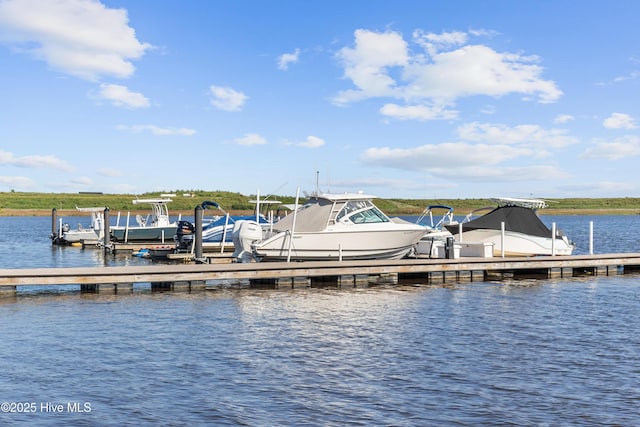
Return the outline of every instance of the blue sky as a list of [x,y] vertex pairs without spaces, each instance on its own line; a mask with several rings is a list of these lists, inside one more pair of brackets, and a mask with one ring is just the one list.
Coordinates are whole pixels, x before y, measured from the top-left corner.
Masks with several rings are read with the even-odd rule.
[[317,178],[322,191],[360,191],[386,198],[585,197],[640,197],[640,106],[638,99],[640,84],[640,2],[630,1],[374,1],[190,1],[0,0],[0,191],[140,193],[181,190],[225,190],[249,194],[295,195],[296,189],[315,191]]

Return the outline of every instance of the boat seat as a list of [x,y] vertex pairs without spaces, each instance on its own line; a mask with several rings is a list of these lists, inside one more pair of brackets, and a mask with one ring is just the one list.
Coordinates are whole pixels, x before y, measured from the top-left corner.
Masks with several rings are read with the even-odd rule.
[[148,215],[145,217],[139,214],[137,214],[136,217],[136,222],[137,222],[139,226],[143,227],[146,226],[147,220],[148,222],[149,215]]

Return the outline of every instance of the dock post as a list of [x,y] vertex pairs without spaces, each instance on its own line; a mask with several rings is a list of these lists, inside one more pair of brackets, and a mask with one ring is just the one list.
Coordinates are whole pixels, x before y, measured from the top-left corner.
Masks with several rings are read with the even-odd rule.
[[59,233],[57,229],[57,209],[53,207],[51,217],[52,222],[51,225],[52,239],[55,243],[55,239],[59,236]]
[[[338,287],[340,283],[339,276],[319,276],[315,277],[309,277],[310,283],[310,287]],[[295,277],[294,279],[294,288],[295,286]]]
[[204,280],[193,280],[189,282],[190,287],[190,291],[202,291],[206,290],[206,281]]
[[115,291],[119,294],[132,293],[134,287],[133,283],[117,283]]
[[176,281],[171,284],[171,286],[170,290],[176,292],[190,292],[190,282],[188,281]]
[[202,233],[203,213],[203,209],[201,205],[197,205],[195,209],[194,215],[195,219],[195,233],[194,240],[193,244],[195,245],[195,259],[197,260],[202,259],[203,254]]
[[471,281],[484,281],[485,279],[485,271],[483,270],[472,270],[471,273]]
[[589,224],[589,255],[593,255],[593,221],[590,221]]
[[105,254],[110,248],[110,224],[109,207],[105,207],[103,215],[104,215],[104,236],[103,238],[104,248]]
[[356,279],[355,275],[342,275],[338,277],[338,283],[339,287],[354,287],[355,285],[355,279]]
[[548,271],[547,278],[551,279],[552,278],[561,278],[562,276],[562,268],[558,267],[552,267],[554,268],[549,268]]
[[472,280],[472,273],[473,272],[469,271],[462,270],[457,272],[458,273],[457,278],[458,282],[471,282]]
[[80,293],[104,293],[111,294],[117,292],[117,285],[112,283],[103,283],[97,284],[80,284]]
[[17,287],[15,286],[0,286],[0,298],[12,297],[16,297],[17,295]]
[[174,287],[173,285],[175,283],[170,281],[165,281],[163,282],[151,282],[151,288],[152,292],[161,292],[172,291]]

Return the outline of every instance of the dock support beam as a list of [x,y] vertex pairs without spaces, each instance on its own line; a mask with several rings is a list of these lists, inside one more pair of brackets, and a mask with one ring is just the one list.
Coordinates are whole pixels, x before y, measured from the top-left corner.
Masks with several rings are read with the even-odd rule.
[[116,293],[116,288],[114,284],[81,284],[80,289],[81,293]]
[[310,287],[337,287],[339,283],[339,276],[321,276],[317,277],[312,277],[310,280]]
[[271,282],[270,279],[259,279],[258,283],[254,280],[250,281],[252,285],[259,285],[263,286],[269,285],[273,285],[274,288],[284,288],[282,289],[291,288],[306,288],[311,286],[311,279],[307,277],[295,277],[291,278],[285,278],[273,279]]
[[80,285],[80,289],[81,293],[89,293],[112,294],[124,294],[133,292],[133,283],[121,283],[117,284],[109,283],[103,283],[101,284],[84,284]]
[[17,287],[15,286],[3,286],[1,287],[0,288],[0,298],[13,297],[17,296]]
[[184,292],[201,291],[206,290],[206,282],[202,280],[195,280],[191,281],[177,281],[155,282],[151,283],[151,288],[152,292],[164,292],[168,291],[179,292]]

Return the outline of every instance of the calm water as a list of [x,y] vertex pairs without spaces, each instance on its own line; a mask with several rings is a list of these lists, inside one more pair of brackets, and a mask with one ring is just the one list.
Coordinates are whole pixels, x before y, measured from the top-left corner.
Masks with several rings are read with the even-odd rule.
[[[21,292],[17,298],[0,299],[0,402],[1,408],[23,412],[0,412],[1,425],[83,425],[344,426],[475,426],[479,425],[536,426],[638,426],[640,420],[640,276],[598,277],[585,279],[485,282],[440,286],[413,284],[347,289],[258,290],[228,287],[192,294],[138,292],[115,296],[72,293]],[[144,259],[104,256],[98,251],[51,247],[49,218],[0,218],[0,268],[149,263]],[[556,223],[579,244],[578,254],[588,251],[588,221],[594,220],[595,252],[640,252],[637,217],[567,217],[542,218]]]

